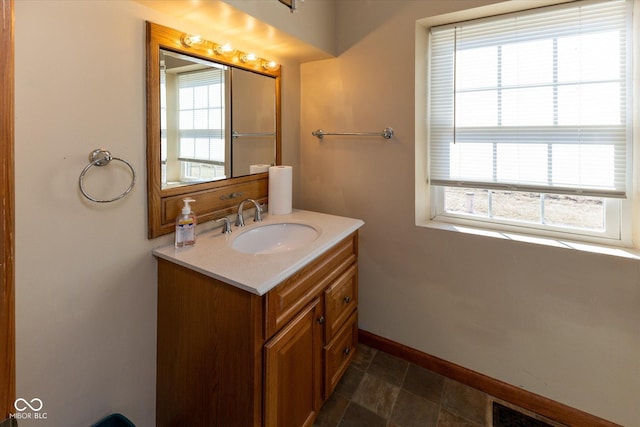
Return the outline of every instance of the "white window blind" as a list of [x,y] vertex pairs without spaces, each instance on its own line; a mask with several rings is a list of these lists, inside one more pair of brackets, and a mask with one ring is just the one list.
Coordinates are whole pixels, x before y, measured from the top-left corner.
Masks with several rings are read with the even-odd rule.
[[224,141],[225,123],[224,107],[225,103],[224,69],[208,69],[203,71],[181,73],[177,75],[179,94],[178,100],[179,118],[179,132],[180,140],[179,157],[182,160],[202,161],[223,165],[225,158],[225,145]]
[[623,0],[600,2],[585,1],[431,28],[430,79],[430,183],[434,185],[586,195],[601,197],[626,197],[630,154],[630,100],[627,96],[629,68],[629,5]]

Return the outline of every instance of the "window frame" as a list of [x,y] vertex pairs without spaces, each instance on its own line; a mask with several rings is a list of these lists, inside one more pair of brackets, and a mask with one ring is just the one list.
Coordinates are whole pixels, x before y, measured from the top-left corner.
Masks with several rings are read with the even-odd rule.
[[[634,169],[637,156],[634,152],[638,149],[635,136],[635,130],[638,124],[636,119],[638,99],[628,101],[627,119],[630,142],[627,162],[628,166],[628,177],[627,199],[605,198],[604,219],[605,231],[601,232],[577,228],[515,221],[499,218],[482,217],[471,214],[448,212],[444,210],[444,186],[430,184],[428,160],[424,164],[416,158],[416,224],[426,225],[424,221],[442,223],[489,230],[585,242],[615,246],[632,246],[633,221],[632,216],[634,205],[633,195],[637,192],[632,178],[638,174]],[[628,53],[629,74],[627,93],[630,97],[638,90],[638,73],[635,66],[639,59],[632,48]],[[429,27],[451,23],[460,19],[452,19],[438,22],[440,17],[423,20],[424,24],[433,22],[433,25],[424,25],[427,49],[426,62],[428,63],[431,57]],[[634,46],[638,41],[638,19],[632,14],[629,30],[629,40]],[[426,65],[427,79],[423,84],[427,93],[425,111],[427,117],[426,128],[429,126],[430,108],[429,93],[430,83],[429,66]],[[416,151],[416,155],[430,156],[428,143]],[[464,19],[490,18],[501,14],[491,14],[471,16]],[[426,173],[426,192],[424,180],[419,190],[420,174]],[[632,9],[638,10],[638,0],[629,0]],[[429,131],[425,129],[425,139],[429,141]],[[521,12],[525,10],[518,9],[508,12]],[[539,194],[552,194],[551,190]]]
[[500,231],[504,231],[563,239],[584,241],[603,244],[629,246],[631,242],[630,229],[630,223],[624,213],[630,211],[630,202],[626,200],[610,198],[604,198],[604,218],[605,228],[602,232],[574,227],[553,225],[513,220],[503,218],[487,217],[454,212],[444,211],[444,186],[431,186],[431,220],[444,223]]

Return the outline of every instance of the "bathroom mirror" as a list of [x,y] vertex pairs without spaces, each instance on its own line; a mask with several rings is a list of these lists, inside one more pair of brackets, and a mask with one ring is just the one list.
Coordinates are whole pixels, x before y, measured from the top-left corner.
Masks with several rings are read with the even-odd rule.
[[264,165],[273,165],[275,161],[275,132],[276,118],[275,79],[272,77],[171,51],[160,48],[160,106],[161,185],[162,189],[247,175],[264,170]]
[[194,198],[193,209],[201,222],[228,214],[239,201],[245,198],[253,198],[266,203],[268,180],[268,165],[281,164],[280,123],[280,69],[273,63],[242,52],[221,49],[222,46],[170,28],[147,22],[147,154],[149,239],[174,231],[174,221],[180,210],[184,198]]

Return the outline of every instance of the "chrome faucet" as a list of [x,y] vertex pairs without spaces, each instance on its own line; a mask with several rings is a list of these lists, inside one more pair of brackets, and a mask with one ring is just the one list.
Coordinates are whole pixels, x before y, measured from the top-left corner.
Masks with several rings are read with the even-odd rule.
[[238,206],[237,217],[235,225],[239,227],[244,227],[245,225],[243,214],[243,207],[245,202],[249,202],[253,203],[255,207],[254,222],[261,222],[262,220],[261,213],[262,215],[262,209],[256,201],[252,199],[244,199]]
[[222,234],[228,234],[232,232],[230,221],[227,217],[223,217],[214,221],[217,222],[215,223],[224,221],[224,223],[222,229]]

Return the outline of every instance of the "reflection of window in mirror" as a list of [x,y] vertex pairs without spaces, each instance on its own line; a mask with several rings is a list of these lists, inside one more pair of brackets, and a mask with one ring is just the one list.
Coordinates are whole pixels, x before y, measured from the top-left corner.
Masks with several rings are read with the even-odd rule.
[[177,80],[179,91],[178,101],[179,133],[179,159],[181,163],[181,181],[187,181],[212,180],[226,177],[225,168],[225,119],[224,115],[225,95],[224,70],[216,69],[209,69],[177,74]]
[[187,62],[182,55],[177,55],[170,52],[164,52],[164,57],[160,72],[161,121],[162,187],[166,188],[179,184],[209,181],[227,178],[231,174],[225,161],[229,156],[229,147],[227,143],[228,115],[225,107],[229,93],[226,82],[228,70],[226,66],[211,63],[203,64],[195,63],[191,57]]

